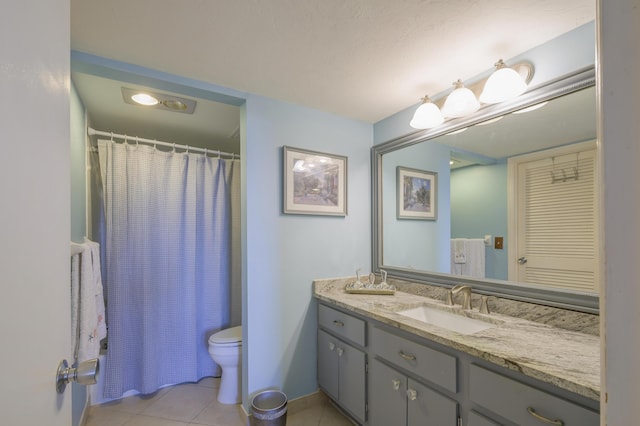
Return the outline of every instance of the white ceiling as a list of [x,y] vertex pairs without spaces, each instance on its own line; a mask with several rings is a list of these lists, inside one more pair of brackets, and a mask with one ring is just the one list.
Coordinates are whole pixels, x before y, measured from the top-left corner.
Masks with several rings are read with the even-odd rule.
[[[498,58],[509,58],[595,19],[595,2],[591,0],[364,0],[134,0],[71,0],[71,43],[72,49],[169,73],[298,104],[373,123],[417,103],[422,95],[443,92],[456,78],[467,79],[490,69]],[[86,81],[79,92],[90,113],[102,100],[90,101],[92,82]]]

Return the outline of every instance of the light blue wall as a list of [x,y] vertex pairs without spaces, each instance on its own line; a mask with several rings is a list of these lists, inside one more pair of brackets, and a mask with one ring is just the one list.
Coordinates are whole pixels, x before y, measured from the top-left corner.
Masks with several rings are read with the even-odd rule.
[[507,253],[507,165],[504,161],[497,164],[472,166],[454,170],[451,174],[451,238],[483,238],[486,234],[504,237],[504,249],[496,250],[493,246],[485,248],[485,277],[506,280],[508,276]]
[[[384,202],[382,215],[383,219],[383,240],[387,249],[383,254],[383,265],[391,265],[413,269],[435,271],[445,273],[450,273],[450,258],[448,252],[437,249],[449,245],[451,232],[450,227],[450,209],[449,205],[450,175],[450,147],[433,142],[414,145],[404,149],[385,154],[383,158],[382,185],[382,200],[394,200],[394,202]],[[397,193],[397,166],[405,167],[437,173],[436,199],[437,211],[437,220],[397,219],[396,205]],[[419,234],[424,238],[414,238]]]
[[[292,399],[316,391],[316,305],[312,297],[311,283],[315,278],[354,275],[357,268],[370,270],[370,176],[369,151],[372,141],[372,125],[302,107],[256,96],[249,96],[246,105],[246,145],[241,152],[245,162],[246,224],[246,284],[244,313],[246,329],[247,394],[273,386],[281,388]],[[344,217],[286,215],[282,213],[282,145],[348,156],[348,215]]]

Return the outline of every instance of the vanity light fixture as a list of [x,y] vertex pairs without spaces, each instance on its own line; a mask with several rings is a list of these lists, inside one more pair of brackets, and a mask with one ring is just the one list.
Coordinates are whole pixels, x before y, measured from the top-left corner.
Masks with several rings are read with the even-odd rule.
[[428,95],[422,98],[422,103],[415,112],[410,123],[411,127],[418,129],[426,129],[435,127],[444,122],[444,118],[438,106],[432,103]]
[[483,90],[479,98],[480,102],[488,104],[492,104],[502,102],[516,97],[525,92],[527,88],[527,84],[519,73],[513,69],[506,66],[502,59],[494,64],[496,69],[487,80]]
[[474,93],[469,89],[465,87],[459,78],[454,84],[455,88],[449,95],[446,100],[443,107],[442,114],[448,118],[454,118],[466,116],[476,111],[480,108],[480,104]]
[[[466,87],[460,79],[454,83],[455,88],[445,99],[439,98],[434,101],[430,100],[428,96],[422,99],[422,103],[415,112],[410,122],[410,126],[417,129],[426,129],[438,126],[447,119],[463,117],[473,113],[482,107],[482,104],[499,103],[514,98],[525,92],[533,76],[534,67],[531,63],[523,61],[509,67],[500,59],[495,65],[496,69],[489,77],[472,83]],[[482,93],[478,98],[477,93]]]

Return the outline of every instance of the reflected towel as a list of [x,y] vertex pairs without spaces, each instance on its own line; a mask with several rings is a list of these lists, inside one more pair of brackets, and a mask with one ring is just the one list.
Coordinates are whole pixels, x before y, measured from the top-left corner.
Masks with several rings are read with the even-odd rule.
[[455,275],[460,275],[469,276],[477,278],[485,278],[485,247],[483,239],[475,239],[457,238],[451,240],[451,273]]

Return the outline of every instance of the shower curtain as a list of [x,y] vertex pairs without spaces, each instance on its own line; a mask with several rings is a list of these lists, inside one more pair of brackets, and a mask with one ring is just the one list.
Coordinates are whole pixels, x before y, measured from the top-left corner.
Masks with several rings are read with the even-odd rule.
[[146,394],[152,393],[164,385],[196,381],[203,377],[215,375],[218,370],[208,353],[208,336],[231,323],[231,221],[231,199],[238,197],[233,192],[234,173],[239,167],[239,161],[209,158],[201,154],[165,152],[150,146],[122,144],[100,140],[98,144],[103,203],[105,271],[109,336],[105,373],[104,397],[117,398],[130,389]]

